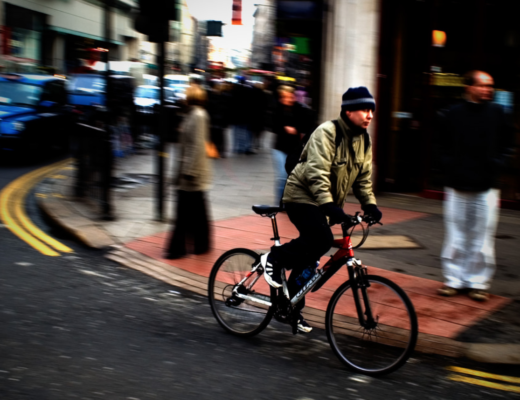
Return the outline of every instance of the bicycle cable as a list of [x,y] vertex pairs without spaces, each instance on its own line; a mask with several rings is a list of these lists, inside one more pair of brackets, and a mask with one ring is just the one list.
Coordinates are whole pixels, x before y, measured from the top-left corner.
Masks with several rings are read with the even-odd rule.
[[353,246],[353,249],[356,249],[362,246],[365,242],[368,237],[369,233],[369,224],[366,224],[366,227],[365,226],[362,222],[357,223],[359,224],[353,225],[350,229],[349,235],[352,239],[352,235],[354,231],[357,226],[361,226],[362,232],[362,238],[360,242],[355,246]]

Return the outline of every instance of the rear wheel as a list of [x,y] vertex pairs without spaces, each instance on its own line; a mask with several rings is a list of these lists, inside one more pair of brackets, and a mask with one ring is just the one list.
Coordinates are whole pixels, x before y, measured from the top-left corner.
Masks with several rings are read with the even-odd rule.
[[[404,291],[394,283],[383,277],[367,275],[366,279],[369,284],[367,289],[368,300],[374,321],[372,326],[363,327],[359,321],[351,286],[350,281],[343,284],[334,294],[328,306],[326,317],[326,329],[329,342],[333,350],[343,363],[357,372],[373,376],[387,374],[394,371],[400,367],[407,361],[415,347],[418,333],[418,326],[416,314],[413,305]],[[365,318],[366,307],[360,289],[356,289],[359,294],[362,312]]]
[[258,334],[270,323],[275,307],[262,304],[249,300],[238,298],[232,291],[237,288],[238,293],[257,298],[266,302],[270,303],[272,289],[265,281],[260,272],[252,273],[238,288],[237,286],[251,271],[253,267],[259,263],[260,255],[251,250],[238,248],[228,251],[219,258],[214,265],[208,283],[208,297],[213,314],[221,326],[229,332],[241,336],[252,336]]

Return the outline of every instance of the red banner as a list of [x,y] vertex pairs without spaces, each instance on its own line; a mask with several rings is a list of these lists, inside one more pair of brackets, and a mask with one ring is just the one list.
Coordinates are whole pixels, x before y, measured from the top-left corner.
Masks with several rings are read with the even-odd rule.
[[242,25],[242,0],[233,0],[233,6],[232,21],[232,25]]

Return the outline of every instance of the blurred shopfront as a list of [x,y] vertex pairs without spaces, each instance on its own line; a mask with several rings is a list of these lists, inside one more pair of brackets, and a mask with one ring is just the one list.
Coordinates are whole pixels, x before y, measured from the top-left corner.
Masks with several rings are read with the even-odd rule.
[[280,74],[294,79],[296,85],[301,86],[308,92],[313,108],[318,109],[320,104],[321,88],[322,60],[323,20],[324,0],[316,0],[298,1],[292,0],[281,0],[276,2],[276,38],[272,56],[273,66],[263,66],[275,71]]
[[3,58],[14,61],[18,60],[23,63],[36,65],[41,62],[42,56],[42,49],[41,45],[42,39],[42,32],[45,26],[46,16],[41,13],[13,5],[9,3],[4,3],[4,20],[1,28],[2,34],[1,39],[1,51]]
[[[442,197],[443,186],[440,172],[439,157],[442,145],[437,139],[435,126],[439,113],[451,105],[461,101],[464,89],[461,76],[469,70],[480,69],[488,72],[494,77],[496,92],[494,101],[507,107],[513,115],[516,125],[520,127],[520,25],[516,22],[518,1],[514,0],[381,0],[381,17],[378,78],[377,141],[377,183],[380,191],[421,193],[428,196]],[[502,200],[514,203],[520,199],[520,162],[517,154],[513,167],[503,179],[501,186]]]

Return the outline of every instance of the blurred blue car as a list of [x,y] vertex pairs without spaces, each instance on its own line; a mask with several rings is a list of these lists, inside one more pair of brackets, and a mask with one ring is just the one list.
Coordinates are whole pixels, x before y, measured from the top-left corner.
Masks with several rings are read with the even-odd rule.
[[93,106],[98,105],[105,106],[105,76],[98,74],[76,74],[71,76],[68,85],[69,96],[71,104],[77,106]]
[[71,124],[70,112],[67,107],[68,99],[64,78],[47,75],[19,74],[0,74],[0,150],[9,151],[20,151],[32,154],[54,146],[61,148],[67,147]]
[[109,77],[112,90],[107,104],[106,87],[106,78],[103,74],[95,73],[85,73],[83,74],[72,74],[69,78],[67,88],[69,96],[69,101],[73,109],[73,113],[78,122],[94,125],[96,124],[96,110],[104,110],[107,106],[114,115],[125,115],[133,122],[135,112],[134,99],[134,93],[135,85],[133,76],[112,74]]

